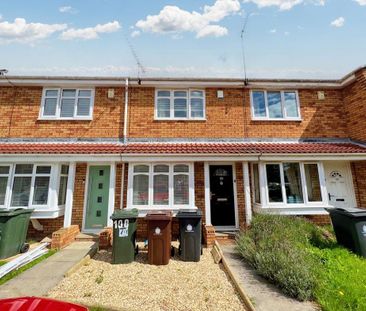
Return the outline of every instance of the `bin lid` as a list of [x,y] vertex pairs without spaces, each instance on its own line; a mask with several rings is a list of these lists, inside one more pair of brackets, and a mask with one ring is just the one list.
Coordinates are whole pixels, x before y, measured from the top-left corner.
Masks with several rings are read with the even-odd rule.
[[31,213],[35,210],[33,209],[21,208],[13,209],[9,209],[1,208],[0,211],[0,217],[11,217],[16,216],[20,214],[24,214]]
[[350,207],[351,208],[331,208],[325,209],[330,213],[337,213],[345,215],[352,217],[366,217],[366,209]]
[[172,216],[172,215],[171,211],[149,211],[146,216],[146,219],[149,220],[171,220]]
[[202,211],[198,209],[194,209],[190,210],[182,210],[177,213],[176,217],[179,218],[202,218]]
[[113,214],[109,217],[113,220],[118,219],[126,219],[137,218],[139,213],[138,210],[139,209],[134,208],[132,209],[119,209],[115,210]]

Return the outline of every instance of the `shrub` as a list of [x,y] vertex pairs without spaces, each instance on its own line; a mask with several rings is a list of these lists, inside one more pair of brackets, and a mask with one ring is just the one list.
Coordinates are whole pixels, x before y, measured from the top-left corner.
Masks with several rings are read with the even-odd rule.
[[273,215],[264,215],[260,214],[255,216],[250,229],[240,234],[237,240],[237,249],[242,256],[256,269],[258,273],[276,285],[286,294],[299,300],[307,300],[312,298],[316,282],[316,269],[317,263],[316,256],[307,250],[305,245],[309,245],[311,239],[319,239],[323,236],[317,230],[315,226],[305,220]]

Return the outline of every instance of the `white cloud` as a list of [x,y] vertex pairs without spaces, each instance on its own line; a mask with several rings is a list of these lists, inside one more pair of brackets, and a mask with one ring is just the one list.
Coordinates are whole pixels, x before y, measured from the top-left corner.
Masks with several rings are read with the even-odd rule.
[[211,6],[205,5],[202,13],[194,11],[190,12],[182,9],[176,6],[166,6],[156,15],[148,15],[145,20],[139,20],[135,25],[144,32],[161,33],[174,33],[191,32],[196,33],[196,37],[199,38],[209,36],[215,36],[217,37],[226,35],[228,32],[227,28],[211,23],[216,23],[228,16],[240,12],[240,4],[239,0],[218,0]]
[[271,29],[269,32],[273,34],[274,34],[278,31],[275,29]]
[[[321,5],[321,6],[325,5],[325,0],[244,0],[244,2],[251,2],[255,4],[260,8],[261,8],[273,6],[279,7],[278,8],[283,11],[292,9],[295,6],[301,4],[310,4]],[[366,1],[364,0],[358,0],[361,1]]]
[[131,34],[132,39],[133,38],[138,36],[142,33],[138,30],[134,30]]
[[290,35],[290,32],[289,31],[285,31],[284,34],[286,36]]
[[77,13],[77,10],[74,8],[70,6],[61,6],[63,7],[59,7],[59,12],[64,13]]
[[343,17],[340,17],[334,20],[330,23],[331,26],[339,28],[344,26],[345,20]]
[[26,43],[32,43],[39,40],[46,38],[50,36],[54,33],[63,30],[67,28],[67,24],[54,24],[32,23],[27,23],[24,18],[15,18],[13,22],[3,21],[5,22],[0,22],[0,43],[9,43],[13,42]]
[[356,2],[362,6],[366,5],[366,0],[355,0]]
[[99,34],[104,33],[110,33],[118,31],[121,27],[118,21],[115,21],[104,24],[99,24],[94,27],[81,28],[79,29],[71,28],[64,31],[61,35],[61,39],[66,40],[72,40],[77,39],[90,40],[99,38]]

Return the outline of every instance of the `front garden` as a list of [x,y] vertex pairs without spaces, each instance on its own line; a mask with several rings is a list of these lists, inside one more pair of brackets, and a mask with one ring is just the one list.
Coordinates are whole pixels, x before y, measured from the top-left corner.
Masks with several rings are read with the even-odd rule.
[[281,216],[260,214],[255,216],[250,229],[242,233],[237,240],[237,250],[246,261],[255,268],[258,273],[277,286],[288,296],[301,300],[314,300],[321,306],[322,310],[330,311],[351,310],[366,310],[366,260],[337,245],[334,235],[330,228],[323,228],[303,219]]

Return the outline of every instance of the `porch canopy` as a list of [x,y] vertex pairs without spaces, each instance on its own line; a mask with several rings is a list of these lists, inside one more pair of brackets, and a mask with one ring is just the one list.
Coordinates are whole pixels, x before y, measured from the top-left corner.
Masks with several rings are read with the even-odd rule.
[[86,161],[96,161],[100,160],[107,161],[153,160],[158,160],[162,157],[170,156],[175,160],[181,156],[186,160],[196,160],[205,161],[221,159],[254,161],[263,160],[281,160],[285,157],[293,157],[312,160],[315,156],[324,159],[361,160],[366,160],[366,146],[352,142],[203,142],[133,142],[125,144],[117,142],[22,142],[1,142],[0,147],[0,161],[15,161],[26,158],[30,161],[41,161],[53,160]]

